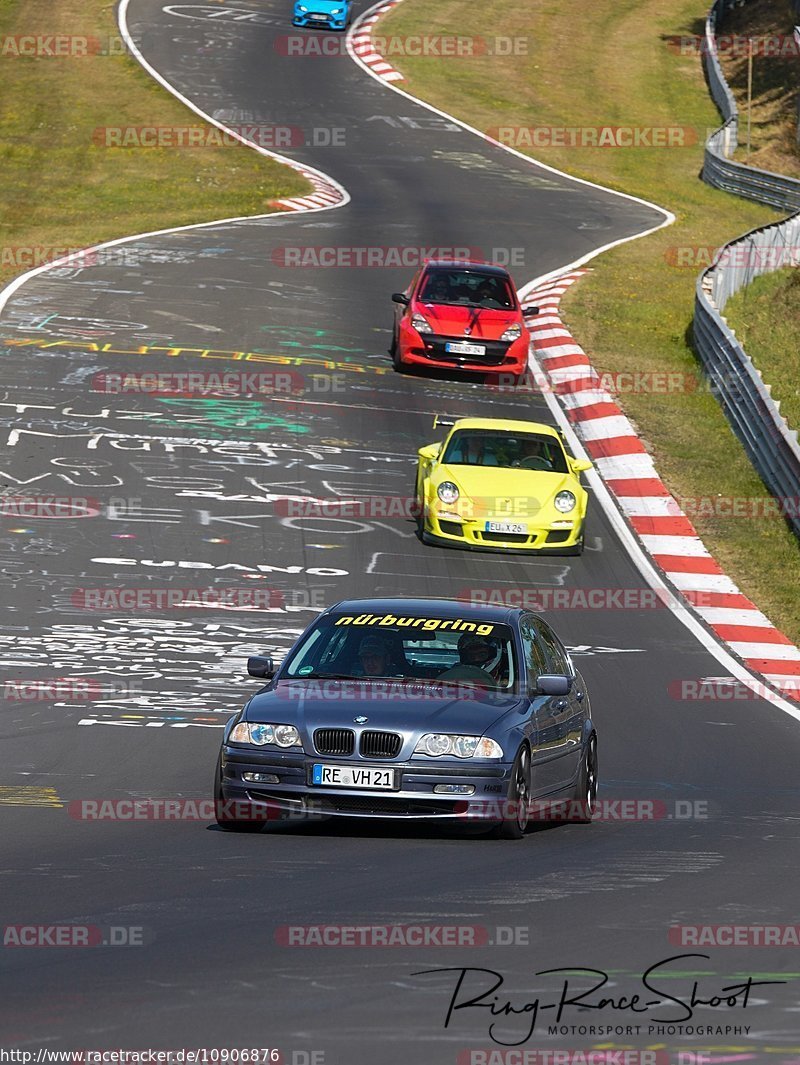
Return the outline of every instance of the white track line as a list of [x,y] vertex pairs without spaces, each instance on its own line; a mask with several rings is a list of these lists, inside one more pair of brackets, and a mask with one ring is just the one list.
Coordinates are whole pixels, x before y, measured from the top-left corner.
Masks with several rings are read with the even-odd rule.
[[[362,61],[353,45],[353,37],[370,15],[387,10],[385,0],[381,0],[357,20],[347,35],[346,44],[352,59],[377,81],[420,106],[459,125],[480,138],[532,165],[567,178],[571,181],[647,206],[664,214],[663,222],[639,233],[610,242],[570,263],[555,269],[528,283],[520,292],[521,299],[535,289],[544,287],[544,296],[560,295],[564,288],[544,285],[549,281],[579,267],[609,249],[650,234],[672,223],[676,217],[664,208],[645,200],[565,173],[499,142],[464,122],[402,90]],[[685,605],[664,582],[634,536],[597,471],[593,469],[586,474],[595,494],[616,532],[621,543],[648,584],[661,591],[669,608],[706,649],[735,677],[741,680],[755,691],[763,686],[687,610]],[[127,26],[128,0],[121,0],[118,11],[118,22],[121,33],[132,53],[145,70],[168,91],[206,121],[238,139],[245,145],[306,175],[314,174],[320,183],[333,185],[343,197],[339,203],[309,209],[329,210],[350,202],[350,196],[344,188],[324,173],[251,143],[204,112],[176,89],[146,61],[132,39]],[[8,284],[0,293],[0,315],[16,290],[34,276],[72,261],[90,252],[160,235],[221,225],[234,222],[270,219],[276,216],[268,214],[221,219],[209,222],[146,232],[98,244],[28,271]],[[575,456],[588,458],[578,438],[552,393],[545,390],[544,397],[557,424],[564,432]],[[800,720],[800,708],[767,691],[762,691],[763,697],[795,719]]]
[[[153,79],[205,121],[241,142],[245,146],[298,172],[312,183],[316,191],[305,197],[275,201],[293,211],[318,212],[338,208],[350,202],[351,197],[342,185],[321,171],[253,143],[207,114],[172,85],[146,60],[133,40],[127,24],[127,16],[130,0],[120,0],[117,17],[120,32],[130,52]],[[69,254],[30,270],[15,278],[0,291],[0,316],[14,293],[30,279],[46,271],[78,261],[98,251],[153,237],[240,222],[268,220],[286,217],[287,211],[278,210],[262,215],[238,216],[144,232],[103,242]],[[326,202],[335,195],[335,202]]]

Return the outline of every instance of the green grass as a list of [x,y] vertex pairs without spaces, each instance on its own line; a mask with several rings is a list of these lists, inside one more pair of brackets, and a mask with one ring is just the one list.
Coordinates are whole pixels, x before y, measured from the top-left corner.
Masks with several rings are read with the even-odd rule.
[[771,385],[773,398],[780,403],[781,413],[793,428],[800,427],[800,271],[795,267],[788,267],[760,277],[729,300],[724,312],[729,325],[734,331],[766,381]]
[[[105,148],[93,142],[94,131],[101,127],[138,126],[203,126],[202,121],[159,86],[131,58],[123,54],[29,58],[5,54],[0,59],[0,283],[25,270],[30,260],[54,258],[58,249],[77,249],[108,239],[144,231],[234,216],[267,213],[270,199],[307,193],[309,186],[297,173],[244,147],[148,148]],[[102,41],[119,40],[112,3],[95,0],[0,0],[0,36],[24,34],[82,34]]]
[[[526,38],[527,56],[438,59],[392,57],[412,92],[481,129],[504,126],[678,125],[696,130],[696,144],[682,148],[568,148],[530,151],[534,157],[571,173],[655,201],[675,213],[677,222],[653,235],[616,248],[594,261],[594,271],[566,294],[564,316],[598,371],[673,371],[697,377],[698,363],[688,341],[696,276],[713,249],[749,229],[779,217],[771,210],[708,187],[699,180],[704,136],[721,121],[706,88],[699,56],[677,54],[668,38],[701,33],[706,0],[599,0],[577,7],[552,0],[487,0],[478,6],[465,0],[406,0],[379,24],[379,34],[435,33]],[[703,390],[672,394],[629,393],[619,400],[637,426],[664,479],[677,498],[762,497],[768,495],[713,397]],[[733,579],[793,640],[800,640],[800,554],[797,541],[783,521],[700,516],[692,517],[704,541]]]

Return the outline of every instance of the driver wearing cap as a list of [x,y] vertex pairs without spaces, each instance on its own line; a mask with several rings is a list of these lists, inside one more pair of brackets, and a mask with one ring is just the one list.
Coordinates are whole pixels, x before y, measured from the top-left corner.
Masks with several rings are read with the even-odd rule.
[[365,637],[360,643],[358,655],[364,676],[373,677],[382,677],[387,676],[390,666],[390,656],[388,644],[380,637],[371,635]]

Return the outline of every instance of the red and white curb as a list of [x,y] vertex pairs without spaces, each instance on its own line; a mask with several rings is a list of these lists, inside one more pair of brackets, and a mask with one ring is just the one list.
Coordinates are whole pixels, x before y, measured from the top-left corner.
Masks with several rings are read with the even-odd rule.
[[651,560],[657,565],[685,603],[697,613],[720,641],[747,666],[789,697],[800,700],[800,650],[745,596],[711,556],[688,517],[658,475],[653,461],[612,393],[602,387],[598,374],[559,316],[559,304],[564,292],[588,271],[576,270],[551,280],[526,294],[524,303],[540,306],[541,314],[529,324],[535,356],[583,446]]
[[349,200],[342,188],[319,171],[308,168],[293,161],[292,168],[302,174],[312,185],[314,190],[309,196],[278,199],[270,201],[271,206],[277,207],[284,211],[305,211],[342,205]]
[[352,33],[350,39],[355,55],[376,75],[386,81],[395,82],[404,80],[403,75],[393,67],[377,49],[372,36],[372,29],[377,21],[398,4],[402,0],[391,0],[359,21],[356,31]]

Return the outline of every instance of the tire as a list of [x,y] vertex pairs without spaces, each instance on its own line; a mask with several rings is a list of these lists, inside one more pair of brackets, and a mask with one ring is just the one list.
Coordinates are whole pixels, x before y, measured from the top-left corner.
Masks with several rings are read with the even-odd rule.
[[393,335],[390,349],[390,353],[394,370],[399,373],[405,372],[405,369],[400,358],[398,339],[396,334],[393,330]]
[[415,503],[415,507],[416,511],[415,515],[416,529],[420,537],[424,531],[424,517],[423,494],[420,487],[418,476],[414,483],[413,496]]
[[215,820],[218,826],[226,831],[237,832],[259,832],[263,827],[264,821],[249,821],[225,816],[224,809],[224,799],[222,791],[222,772],[220,759],[215,773],[214,788]]
[[[590,824],[596,807],[597,797],[598,767],[596,735],[592,734],[581,763],[576,790],[575,801],[576,813],[569,818],[572,823],[581,824]],[[580,810],[586,811],[581,815]]]
[[580,533],[580,538],[574,547],[564,552],[565,557],[574,557],[582,555],[584,550],[586,535],[586,518],[584,518]]
[[514,804],[515,817],[507,816],[494,830],[495,838],[510,840],[519,840],[524,837],[529,821],[529,806],[531,799],[531,765],[530,752],[527,745],[523,745],[518,751],[513,764],[507,802]]

